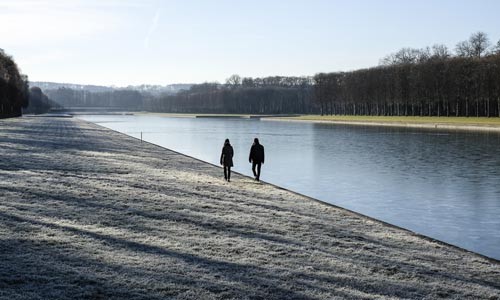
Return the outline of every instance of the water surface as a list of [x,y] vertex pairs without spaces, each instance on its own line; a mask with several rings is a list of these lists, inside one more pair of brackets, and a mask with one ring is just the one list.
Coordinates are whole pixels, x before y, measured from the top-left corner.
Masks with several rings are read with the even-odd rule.
[[330,203],[344,207],[364,214],[500,260],[500,134],[476,132],[452,132],[417,129],[262,121],[251,119],[169,118],[153,116],[82,116],[81,118],[136,137],[142,132],[144,140],[217,164],[224,140],[229,137],[235,151],[234,170],[251,176],[251,166],[248,162],[248,153],[254,137],[258,137],[266,149],[266,161],[263,166],[261,179]]

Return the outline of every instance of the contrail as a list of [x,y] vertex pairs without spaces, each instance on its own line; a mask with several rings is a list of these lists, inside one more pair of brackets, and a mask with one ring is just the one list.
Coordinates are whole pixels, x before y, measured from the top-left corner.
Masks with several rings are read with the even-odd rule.
[[152,21],[147,34],[144,40],[144,48],[147,49],[149,48],[149,43],[151,35],[153,34],[156,29],[157,28],[160,17],[160,12],[159,8],[156,12],[154,17]]

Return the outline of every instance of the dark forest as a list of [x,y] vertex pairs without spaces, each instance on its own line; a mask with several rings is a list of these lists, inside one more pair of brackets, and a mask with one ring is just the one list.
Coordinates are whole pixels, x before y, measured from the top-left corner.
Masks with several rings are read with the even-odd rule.
[[0,118],[20,116],[22,113],[22,107],[27,107],[29,102],[29,89],[27,76],[20,73],[17,65],[11,56],[7,55],[4,50],[0,49]]

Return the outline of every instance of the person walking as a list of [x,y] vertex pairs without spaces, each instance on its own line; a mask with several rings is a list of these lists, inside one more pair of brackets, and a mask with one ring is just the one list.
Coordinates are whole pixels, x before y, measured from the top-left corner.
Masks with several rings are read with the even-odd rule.
[[258,138],[255,138],[254,141],[253,145],[251,147],[249,157],[249,162],[252,163],[252,170],[256,181],[260,181],[261,167],[262,164],[264,164],[264,146],[260,144]]
[[230,182],[231,172],[231,168],[233,165],[233,157],[234,153],[233,148],[230,143],[229,139],[226,139],[223,147],[220,159],[220,164],[223,165],[224,169],[224,178],[229,182]]

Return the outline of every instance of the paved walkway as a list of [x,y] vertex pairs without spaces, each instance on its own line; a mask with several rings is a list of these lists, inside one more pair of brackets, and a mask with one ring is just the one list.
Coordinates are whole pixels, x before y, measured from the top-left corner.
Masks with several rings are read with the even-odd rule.
[[476,255],[376,222],[269,185],[256,183],[246,177],[235,175],[231,183],[226,183],[219,168],[76,119],[58,118],[19,118],[0,121],[0,299],[341,299],[391,299],[402,298],[425,299],[447,298],[466,299],[500,299],[500,265]]

